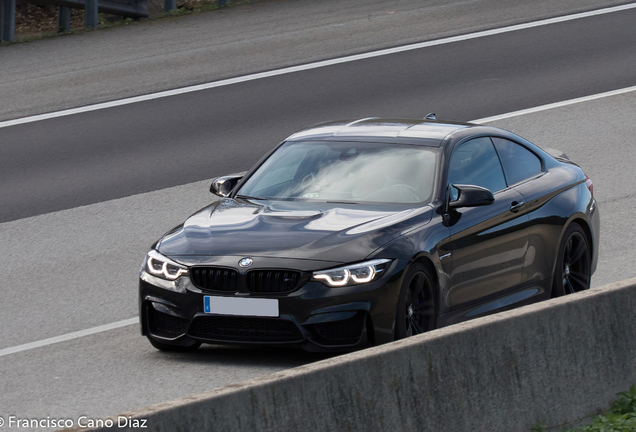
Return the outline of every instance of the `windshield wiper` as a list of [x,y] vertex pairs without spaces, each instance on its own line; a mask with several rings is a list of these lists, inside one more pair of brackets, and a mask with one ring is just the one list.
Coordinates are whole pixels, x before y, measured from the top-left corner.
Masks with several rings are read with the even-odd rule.
[[236,195],[235,198],[247,199],[260,200],[266,200],[266,198],[257,197],[244,195]]

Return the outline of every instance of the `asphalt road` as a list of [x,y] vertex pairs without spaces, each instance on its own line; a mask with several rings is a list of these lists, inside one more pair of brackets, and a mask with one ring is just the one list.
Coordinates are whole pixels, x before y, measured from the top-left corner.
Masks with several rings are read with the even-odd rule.
[[323,121],[342,118],[381,117],[418,117],[434,110],[440,118],[468,120],[633,85],[636,74],[636,9],[358,61],[118,107],[0,129],[0,194],[3,204],[0,208],[0,222],[61,210],[206,179],[215,175],[247,169],[279,141],[297,129]]
[[[211,199],[205,178],[249,167],[262,153],[295,129],[327,118],[369,116],[413,116],[436,110],[443,118],[469,120],[636,84],[633,29],[634,11],[598,17],[364,61],[53,120],[0,129],[0,192],[4,224],[0,223],[2,297],[0,303],[0,349],[136,316],[136,278],[141,258],[155,238]],[[139,336],[135,325],[49,346],[0,357],[0,417],[12,414],[26,418],[104,416],[210,389],[323,358],[296,351],[242,349],[210,346],[192,354],[167,354],[158,352]],[[635,184],[636,147],[631,145],[636,93],[632,93],[495,122],[540,145],[564,149],[593,179],[602,217],[601,259],[592,283],[596,286],[636,275],[632,254],[636,241],[631,225],[636,197],[627,185]]]
[[138,95],[293,65],[470,32],[625,3],[625,0],[470,0],[360,0],[255,0],[251,3],[212,12],[137,23],[115,29],[9,46],[0,48],[0,120],[8,119]]
[[[0,241],[4,253],[0,268],[3,285],[0,313],[3,324],[0,335],[0,349],[132,317],[136,314],[136,279],[140,261],[151,241],[169,226],[178,222],[192,209],[211,200],[205,181],[159,191],[0,224]],[[0,357],[0,416],[11,414],[27,418],[105,416],[211,389],[325,358],[294,350],[269,350],[206,346],[191,354],[169,354],[156,351],[140,336],[137,325],[130,326],[11,355]],[[578,162],[593,180],[601,214],[602,230],[599,267],[593,279],[594,287],[636,276],[633,251],[636,247],[636,236],[632,226],[636,197],[627,186],[636,180],[631,167],[636,159],[636,147],[631,145],[633,117],[636,107],[636,93],[614,97],[500,121],[493,124],[518,132],[540,145],[561,148]]]

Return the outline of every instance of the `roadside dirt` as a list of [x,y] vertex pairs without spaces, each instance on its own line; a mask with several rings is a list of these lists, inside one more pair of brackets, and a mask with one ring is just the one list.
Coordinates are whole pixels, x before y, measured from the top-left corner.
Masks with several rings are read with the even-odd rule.
[[[37,6],[30,3],[25,0],[16,0],[16,34],[36,34],[42,32],[56,31],[58,19],[57,7],[51,5],[41,6]],[[77,27],[83,25],[84,15],[83,11],[79,10],[71,10],[72,27]]]
[[[49,34],[58,30],[58,7],[53,5],[35,5],[26,0],[16,0],[16,34],[22,36],[35,36]],[[215,0],[177,0],[177,8],[189,11],[195,10],[200,6],[206,4],[215,3]],[[85,19],[84,10],[80,9],[71,9],[71,29],[80,29],[84,28]],[[163,0],[148,0],[148,8],[150,15],[150,19],[154,18],[161,14],[163,10]],[[100,24],[107,23],[118,23],[125,19],[121,17],[105,14],[100,14]]]

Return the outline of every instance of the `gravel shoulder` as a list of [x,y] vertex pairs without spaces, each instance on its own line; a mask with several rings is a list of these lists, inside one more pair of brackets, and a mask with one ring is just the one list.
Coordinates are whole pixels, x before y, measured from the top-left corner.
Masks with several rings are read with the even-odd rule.
[[538,0],[534,2],[515,0],[432,0],[424,3],[419,0],[397,0],[390,2],[382,0],[270,0],[175,18],[143,22],[111,29],[0,47],[0,121],[128,97],[334,57],[416,42],[625,3],[625,1],[597,0]]

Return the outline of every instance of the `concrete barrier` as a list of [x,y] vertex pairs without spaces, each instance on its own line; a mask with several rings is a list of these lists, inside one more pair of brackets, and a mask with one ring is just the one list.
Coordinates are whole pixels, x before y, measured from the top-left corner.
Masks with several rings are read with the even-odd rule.
[[636,278],[574,295],[541,303],[456,325],[404,340],[273,374],[205,393],[123,414],[120,419],[147,419],[148,429],[154,431],[399,431],[527,431],[542,422],[551,427],[574,423],[608,408],[616,393],[636,382]]

